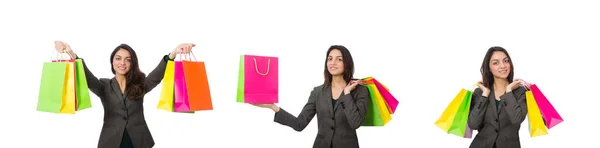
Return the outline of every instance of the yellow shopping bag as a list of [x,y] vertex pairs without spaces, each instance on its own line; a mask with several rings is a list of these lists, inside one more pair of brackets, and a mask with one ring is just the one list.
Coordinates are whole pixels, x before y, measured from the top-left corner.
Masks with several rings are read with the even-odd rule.
[[62,100],[62,104],[61,106],[60,113],[75,114],[75,110],[76,106],[75,101],[76,100],[75,95],[75,73],[74,60],[67,60],[63,61],[59,61],[67,63],[66,65],[65,82],[63,86],[64,87],[63,91]]
[[388,123],[391,119],[391,112],[387,104],[383,98],[383,97],[376,86],[372,81],[367,81],[367,83],[363,85],[365,86],[369,89],[369,93],[371,100],[370,100],[366,118],[362,125],[367,126],[383,126]]
[[441,116],[434,124],[440,128],[445,132],[447,133],[453,123],[453,121],[460,106],[464,99],[466,94],[468,94],[466,89],[462,88],[460,91],[447,107],[444,111]]
[[526,99],[528,114],[529,129],[530,133],[530,137],[534,137],[538,136],[547,135],[548,133],[543,119],[539,108],[531,90],[527,90],[526,93]]
[[388,123],[391,119],[391,115],[389,109],[388,111],[388,106],[386,102],[384,100],[382,96],[377,88],[378,87],[373,86],[374,92],[376,99],[375,97],[376,102],[378,105],[379,110],[382,116],[383,121],[384,125]]
[[[379,90],[379,87],[376,86],[379,85],[385,89],[384,91],[387,91],[389,94],[389,89],[378,81],[377,80],[378,84],[375,84],[373,77],[369,76],[369,77],[362,79],[365,81],[365,85],[372,86],[373,88],[374,89],[370,91],[378,92],[375,94],[376,98],[380,98],[387,109],[384,109],[388,111],[388,113],[386,114],[394,114],[394,112],[391,106],[390,105],[381,93],[382,90]],[[397,107],[397,100],[394,98],[388,98],[391,99],[396,100],[396,104],[395,104]],[[392,97],[394,96],[389,95]],[[390,116],[391,119],[391,115]]]
[[160,109],[168,111],[173,112],[174,92],[174,62],[172,61],[168,61],[166,67],[164,75],[161,93],[157,108]]

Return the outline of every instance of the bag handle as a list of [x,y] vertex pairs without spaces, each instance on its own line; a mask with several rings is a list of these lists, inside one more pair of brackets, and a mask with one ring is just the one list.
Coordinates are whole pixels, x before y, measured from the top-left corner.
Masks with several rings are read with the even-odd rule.
[[473,84],[469,90],[469,91],[474,92],[476,88],[480,88],[479,87],[477,84]]
[[173,61],[183,61],[189,59],[184,57],[189,57],[188,54],[178,53],[177,53],[175,59],[174,57]]
[[257,61],[256,63],[256,58],[253,58],[255,66],[256,72],[260,75],[264,76],[268,75],[268,74],[270,71],[270,63],[271,59],[268,59],[267,69],[266,73],[262,73],[258,70]]
[[[52,55],[51,53],[50,60],[51,61],[56,60],[56,62],[65,62],[67,61],[74,60],[70,58],[70,55],[67,55],[69,54],[65,52],[67,51],[63,52],[59,52],[55,50],[53,51],[56,53],[56,57],[52,56]],[[64,55],[66,54],[66,56]],[[69,58],[66,58],[67,57]]]
[[527,89],[525,90],[530,90],[530,87],[532,84],[526,81],[521,79],[522,83],[521,82],[521,86],[523,86]]
[[[189,61],[198,62],[198,61],[194,54],[192,53],[194,52],[189,51],[191,52],[186,54],[184,54],[180,53],[176,54],[176,59],[175,57],[173,60],[177,59],[178,56],[181,62],[182,61]],[[190,57],[190,53],[191,54],[191,56],[193,57],[193,61]],[[183,57],[184,55],[185,57],[185,58]]]
[[[198,61],[194,54],[192,53],[194,52],[189,52],[191,53],[185,54],[183,55],[187,55],[186,56],[185,60],[189,61],[198,62]],[[190,54],[191,56],[192,58],[190,58]],[[193,58],[193,60],[191,59]]]

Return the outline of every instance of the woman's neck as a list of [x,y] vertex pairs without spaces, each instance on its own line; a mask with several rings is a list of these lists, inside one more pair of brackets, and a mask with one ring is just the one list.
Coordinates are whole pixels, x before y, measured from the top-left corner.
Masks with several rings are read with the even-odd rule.
[[494,85],[493,83],[494,90],[500,90],[505,91],[506,87],[508,86],[508,82],[507,79],[499,78],[494,78]]
[[127,83],[126,78],[126,76],[121,74],[117,74],[116,77],[116,79],[119,85],[123,92],[123,90],[124,90],[126,86],[126,81]]
[[332,87],[335,88],[343,88],[347,85],[345,80],[344,80],[343,76],[332,76]]

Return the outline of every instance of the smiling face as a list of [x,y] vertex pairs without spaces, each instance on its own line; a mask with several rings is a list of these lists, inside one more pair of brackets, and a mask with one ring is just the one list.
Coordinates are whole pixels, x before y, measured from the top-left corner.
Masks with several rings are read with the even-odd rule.
[[343,75],[344,71],[344,66],[342,54],[340,50],[336,49],[333,50],[332,49],[327,58],[327,68],[329,72],[332,76],[336,76]]
[[119,49],[116,53],[113,58],[113,69],[115,70],[116,74],[124,75],[128,73],[126,72],[129,72],[131,64],[131,57],[129,51],[128,51],[124,49]]
[[512,67],[510,60],[504,52],[500,51],[496,51],[492,53],[491,59],[489,65],[491,73],[495,78],[499,78],[506,79],[509,75],[511,71],[511,65]]

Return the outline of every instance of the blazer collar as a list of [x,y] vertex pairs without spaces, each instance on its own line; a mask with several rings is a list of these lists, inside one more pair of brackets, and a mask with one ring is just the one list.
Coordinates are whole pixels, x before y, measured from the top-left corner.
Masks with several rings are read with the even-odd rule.
[[[332,106],[334,107],[333,109],[334,113],[340,105],[342,103],[339,103],[341,98],[343,95],[343,90],[340,95],[336,101],[336,103]],[[332,97],[331,99],[333,99]]]
[[488,97],[490,103],[489,106],[491,106],[493,110],[494,114],[494,117],[499,118],[499,112],[498,107],[500,107],[503,105],[496,106],[496,98],[495,100],[496,96],[494,95],[496,95],[494,90],[492,88],[490,91],[489,99]]
[[[333,100],[332,91],[332,87],[325,87],[325,89],[323,89],[323,94],[325,97],[324,99],[328,100],[325,102],[331,103],[332,98]],[[337,109],[340,104],[339,102],[342,96],[343,96],[343,92],[341,92],[341,93],[337,100],[336,99],[336,103],[332,105],[325,105],[327,106],[329,111],[333,114]]]
[[119,99],[123,100],[125,99],[124,95],[128,92],[124,91],[124,93],[121,93],[120,87],[118,83],[118,82],[114,76],[111,80],[111,85],[113,89],[113,90],[117,95]]

